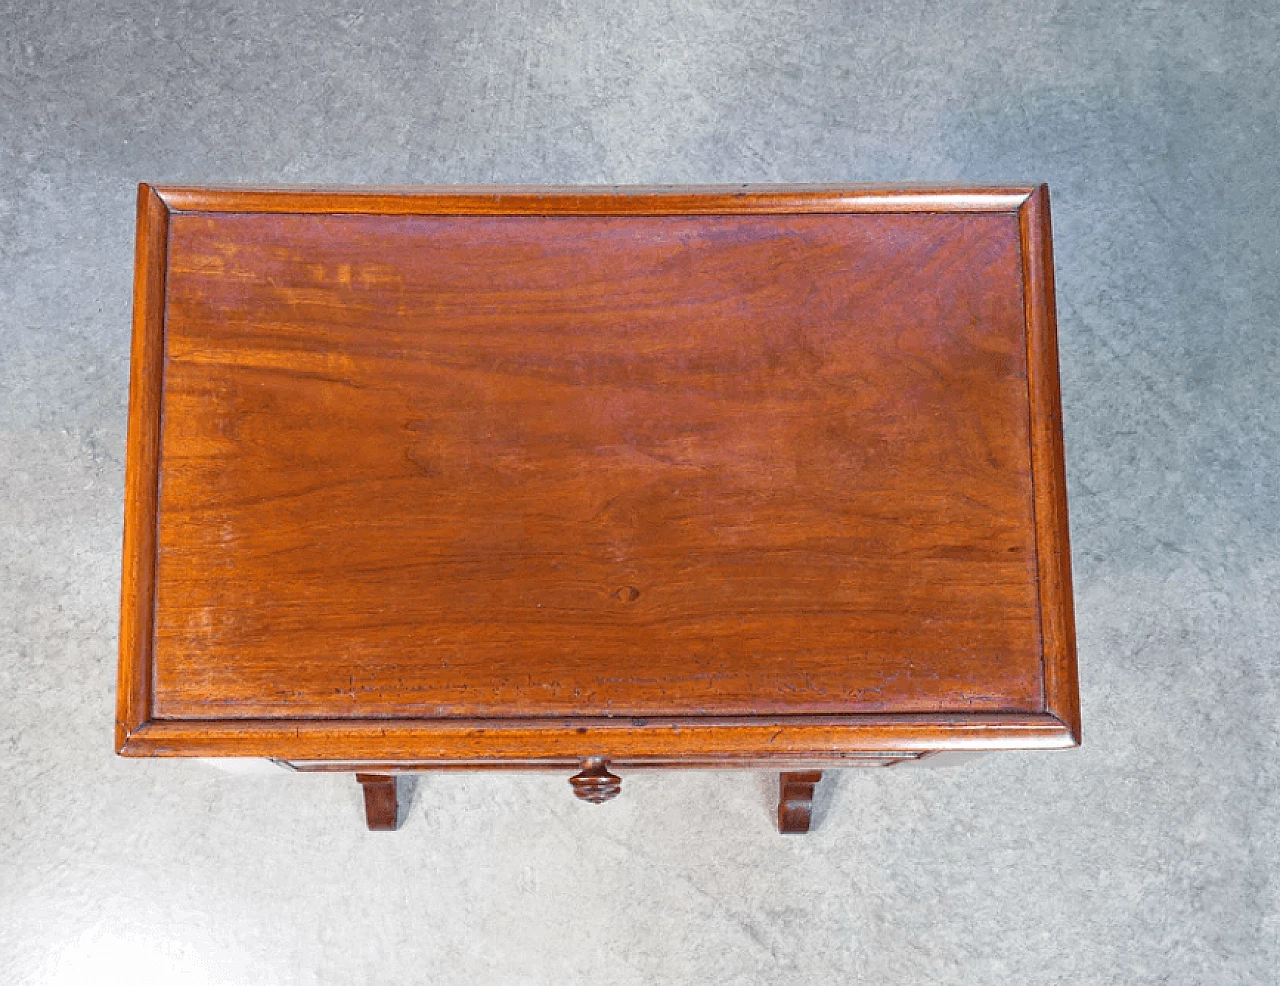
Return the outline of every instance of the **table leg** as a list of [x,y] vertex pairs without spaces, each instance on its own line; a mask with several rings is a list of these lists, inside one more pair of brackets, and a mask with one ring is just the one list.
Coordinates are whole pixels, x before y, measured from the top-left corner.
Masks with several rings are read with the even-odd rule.
[[363,788],[367,826],[370,831],[393,831],[397,829],[398,811],[397,780],[396,775],[367,774],[357,773],[356,778]]
[[816,785],[820,782],[823,774],[819,771],[780,773],[778,820],[779,831],[784,834],[804,834],[810,830],[813,796]]

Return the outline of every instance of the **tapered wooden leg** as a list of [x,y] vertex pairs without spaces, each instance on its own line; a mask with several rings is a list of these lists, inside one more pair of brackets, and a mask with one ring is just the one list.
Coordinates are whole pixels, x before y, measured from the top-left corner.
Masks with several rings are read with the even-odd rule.
[[780,783],[778,815],[778,823],[779,831],[784,834],[806,834],[810,829],[813,796],[816,785],[821,781],[822,774],[819,770],[808,772],[784,772],[780,774]]
[[397,827],[398,811],[397,779],[395,775],[368,774],[357,773],[356,778],[363,788],[367,826],[370,831],[395,831]]

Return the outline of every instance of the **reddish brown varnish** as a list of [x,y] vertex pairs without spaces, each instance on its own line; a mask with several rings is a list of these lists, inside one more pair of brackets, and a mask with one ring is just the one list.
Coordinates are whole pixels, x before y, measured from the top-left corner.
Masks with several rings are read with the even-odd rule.
[[388,766],[739,763],[837,764],[860,752],[1074,745],[1079,729],[1046,189],[859,189],[855,188],[212,190],[140,188],[117,748],[127,755],[240,755]]
[[812,803],[816,786],[821,782],[822,774],[819,770],[806,772],[781,772],[779,780],[778,830],[784,834],[807,834],[811,827]]
[[371,831],[395,831],[398,826],[398,811],[399,807],[396,775],[356,773],[356,780],[361,785],[365,806],[367,828]]

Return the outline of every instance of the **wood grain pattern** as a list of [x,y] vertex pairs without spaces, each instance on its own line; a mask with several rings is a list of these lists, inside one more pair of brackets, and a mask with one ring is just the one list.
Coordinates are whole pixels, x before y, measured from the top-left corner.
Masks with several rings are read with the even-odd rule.
[[[215,704],[242,716],[652,714],[671,711],[671,693],[685,694],[688,712],[1034,710],[1040,697],[1017,222],[1010,216],[857,217],[714,218],[177,217],[171,218],[155,709],[167,719],[206,715]],[[1011,291],[974,290],[1003,280]]]
[[674,758],[820,763],[856,750],[1067,746],[1078,734],[1046,196],[1036,189],[767,189],[143,190],[140,211],[118,749],[134,755],[253,755],[315,760],[514,763]]

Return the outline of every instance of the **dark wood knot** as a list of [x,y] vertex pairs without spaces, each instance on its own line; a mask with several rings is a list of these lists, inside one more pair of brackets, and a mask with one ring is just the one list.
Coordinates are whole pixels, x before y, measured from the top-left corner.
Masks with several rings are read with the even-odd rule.
[[608,760],[602,757],[586,758],[582,763],[583,770],[569,779],[576,797],[593,804],[598,804],[612,799],[620,793],[621,779],[608,770]]

